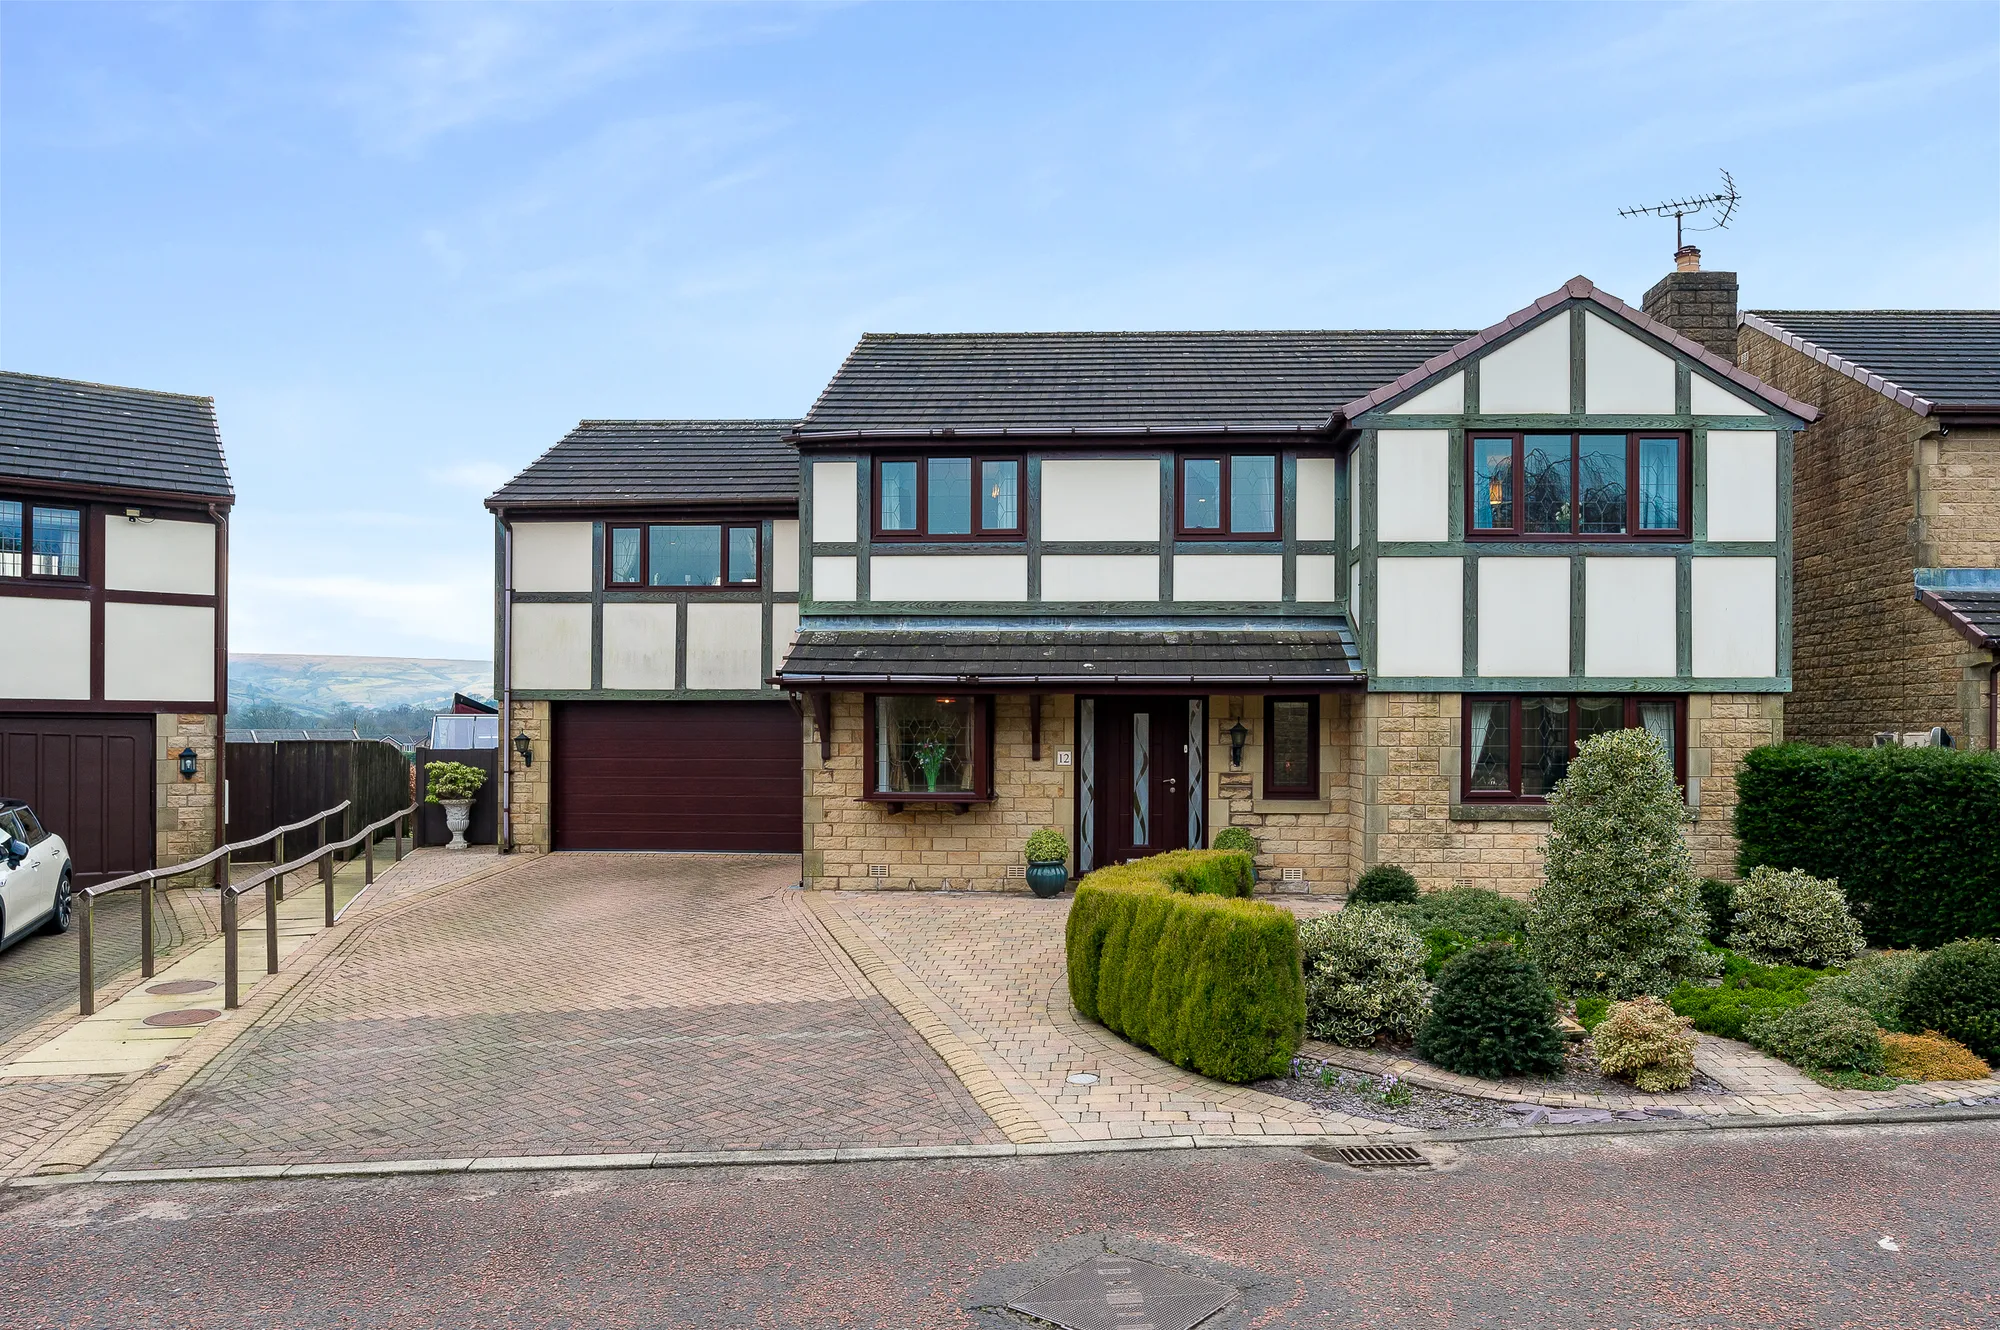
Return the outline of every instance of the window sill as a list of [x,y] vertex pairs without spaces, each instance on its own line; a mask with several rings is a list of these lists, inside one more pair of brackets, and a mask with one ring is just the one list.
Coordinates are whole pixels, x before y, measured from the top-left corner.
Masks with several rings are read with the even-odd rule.
[[1259,814],[1323,814],[1332,812],[1330,800],[1280,798],[1253,800],[1251,812]]
[[872,793],[862,796],[861,802],[886,806],[891,815],[926,808],[948,809],[962,815],[970,811],[974,805],[989,802],[989,796],[977,794],[921,794],[899,795]]
[[1449,811],[1450,820],[1468,822],[1548,822],[1552,811],[1546,803],[1466,803],[1452,802]]

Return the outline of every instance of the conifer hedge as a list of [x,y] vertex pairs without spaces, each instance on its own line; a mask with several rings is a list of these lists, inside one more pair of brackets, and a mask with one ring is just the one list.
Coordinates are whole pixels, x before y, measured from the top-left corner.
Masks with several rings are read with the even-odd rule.
[[1938,749],[1866,749],[1788,744],[1752,750],[1739,772],[1735,821],[1741,873],[1763,865],[1837,879],[1871,944],[1882,947],[1935,947],[1963,937],[2000,935],[2000,758],[1988,753]]
[[1297,923],[1290,911],[1247,899],[1255,880],[1252,856],[1238,851],[1178,851],[1092,872],[1080,883],[1068,916],[1066,946],[1071,996],[1080,1013],[1176,1064],[1224,1081],[1241,1083],[1285,1073],[1303,1035],[1305,1006]]

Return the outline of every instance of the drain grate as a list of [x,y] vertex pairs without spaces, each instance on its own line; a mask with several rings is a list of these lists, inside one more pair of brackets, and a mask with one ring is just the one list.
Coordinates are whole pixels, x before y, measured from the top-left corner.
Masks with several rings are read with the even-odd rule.
[[1389,1144],[1339,1147],[1332,1152],[1337,1161],[1361,1169],[1408,1168],[1430,1168],[1432,1162],[1420,1152],[1410,1146]]
[[1224,1306],[1233,1296],[1233,1290],[1212,1280],[1144,1262],[1105,1254],[1039,1283],[1009,1305],[1010,1309],[1034,1316],[1068,1330],[1189,1330]]

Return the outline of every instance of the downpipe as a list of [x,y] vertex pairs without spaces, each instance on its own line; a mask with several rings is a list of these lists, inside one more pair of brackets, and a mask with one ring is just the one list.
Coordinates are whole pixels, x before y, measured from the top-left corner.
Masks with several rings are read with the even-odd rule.
[[513,851],[511,828],[511,765],[513,717],[511,707],[512,525],[501,517],[502,538],[501,643],[500,661],[503,722],[500,737],[500,804],[499,853],[506,854]]

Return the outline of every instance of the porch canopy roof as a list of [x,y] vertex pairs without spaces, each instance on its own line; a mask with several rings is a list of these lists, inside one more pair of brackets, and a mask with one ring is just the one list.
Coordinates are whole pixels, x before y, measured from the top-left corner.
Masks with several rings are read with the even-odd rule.
[[1366,681],[1346,620],[1330,617],[1309,628],[1206,628],[925,629],[811,628],[803,629],[776,679],[782,686],[810,690],[953,686],[1019,691],[1160,690],[1305,690],[1359,687]]

